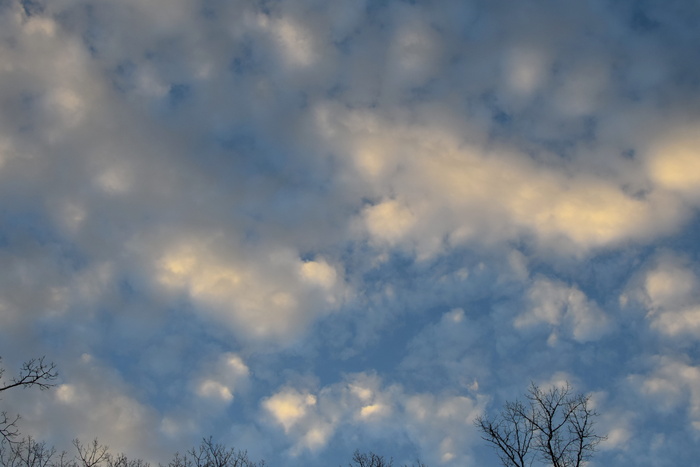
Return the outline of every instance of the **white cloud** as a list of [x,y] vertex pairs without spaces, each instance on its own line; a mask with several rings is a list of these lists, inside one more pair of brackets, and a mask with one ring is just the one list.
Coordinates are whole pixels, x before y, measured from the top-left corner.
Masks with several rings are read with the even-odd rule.
[[298,456],[304,449],[315,450],[323,448],[334,435],[355,436],[355,432],[381,437],[407,436],[429,456],[428,461],[436,461],[448,465],[461,465],[467,459],[465,445],[473,439],[473,421],[483,408],[484,400],[446,394],[436,395],[425,393],[414,394],[408,393],[399,385],[383,386],[378,376],[361,373],[347,376],[346,381],[326,386],[315,393],[287,386],[263,401],[262,407],[285,432],[293,446],[293,453]]
[[347,289],[338,270],[321,257],[316,261],[303,261],[288,250],[280,249],[269,251],[260,250],[260,256],[228,249],[237,245],[215,237],[207,239],[206,235],[200,238],[186,237],[167,244],[154,258],[158,283],[166,289],[185,292],[205,312],[231,327],[232,331],[246,339],[273,339],[280,343],[288,342],[298,337],[313,319],[335,310],[343,302]]
[[[700,333],[700,300],[695,254],[636,262],[659,238],[674,246],[700,200],[695,84],[698,62],[687,59],[697,36],[697,6],[612,5],[608,2],[519,3],[505,8],[497,2],[202,2],[194,0],[100,1],[0,2],[0,338],[6,363],[37,352],[55,356],[65,380],[52,392],[3,398],[2,403],[23,413],[28,433],[53,439],[99,436],[114,449],[164,456],[210,430],[237,443],[233,433],[245,432],[243,448],[266,450],[271,462],[327,460],[350,442],[390,444],[407,457],[418,451],[429,464],[484,465],[471,422],[483,407],[482,390],[545,374],[614,386],[619,369],[645,363],[646,353],[675,352],[653,362],[651,373],[636,377],[640,393],[666,412],[688,409],[689,430],[651,419],[657,406],[630,408],[617,399],[605,458],[628,443],[673,446],[675,462],[698,425],[697,369],[690,353]],[[320,387],[289,383],[297,363],[324,382],[338,372],[376,367],[382,374],[359,373]],[[622,308],[643,312],[619,315],[606,304],[630,275]],[[531,337],[543,329],[557,352],[532,344]],[[102,356],[78,361],[81,352]],[[234,429],[227,417],[243,416]]]
[[[284,51],[282,54],[292,65],[301,66],[311,66],[315,60],[314,39],[312,32],[305,29],[289,18],[283,18],[272,22],[271,27],[277,40],[278,40]],[[269,21],[265,18],[261,18],[261,24],[267,25]]]
[[367,228],[371,236],[379,242],[391,245],[395,245],[399,243],[417,221],[417,220],[410,210],[395,200],[387,200],[365,209],[363,215]]
[[319,286],[326,289],[332,288],[336,284],[337,278],[337,271],[322,258],[317,261],[307,261],[302,263],[300,267],[300,272],[303,279],[308,282]]
[[556,336],[560,333],[564,333],[580,343],[599,339],[602,335],[610,330],[610,321],[608,317],[595,303],[590,301],[578,288],[568,286],[562,283],[543,278],[537,278],[528,293],[531,308],[516,318],[514,325],[518,328],[526,328],[542,323],[547,323],[552,330],[550,337],[552,343],[556,343]]
[[[144,438],[142,433],[149,432],[156,433],[159,420],[157,413],[150,407],[140,402],[131,387],[122,380],[114,371],[90,355],[85,354],[75,361],[64,359],[61,374],[66,382],[62,383],[51,392],[39,394],[27,398],[25,394],[9,392],[2,398],[22,414],[22,430],[24,434],[31,435],[55,443],[58,447],[68,449],[71,439],[79,438],[83,441],[95,439],[108,440],[110,447],[116,452],[129,452],[133,455],[147,457],[157,455],[160,445]],[[46,433],[47,419],[61,424],[62,429]]]
[[318,108],[318,124],[330,139],[350,143],[349,151],[370,192],[383,200],[365,209],[361,215],[370,238],[379,243],[414,247],[420,256],[432,256],[444,249],[443,238],[453,245],[476,242],[497,242],[533,233],[542,246],[565,252],[584,253],[596,248],[609,247],[628,241],[646,240],[670,231],[677,226],[685,213],[679,201],[661,192],[653,192],[643,199],[631,196],[613,179],[585,173],[571,175],[565,170],[542,167],[512,147],[482,147],[477,143],[465,144],[464,138],[426,122],[422,125],[403,125],[389,122],[363,111],[354,112],[328,105]]
[[633,375],[630,380],[639,390],[643,394],[651,400],[655,409],[662,412],[669,412],[678,408],[682,408],[688,418],[687,422],[696,430],[700,431],[700,368],[682,358],[666,356],[659,356],[652,359],[653,369],[648,375]]
[[233,395],[230,389],[219,382],[211,379],[206,379],[201,382],[197,388],[197,394],[203,397],[217,399],[227,403],[233,401]]
[[233,353],[228,352],[219,356],[218,361],[197,380],[195,391],[201,397],[226,404],[232,403],[235,393],[248,386],[249,380],[249,369],[240,356]]
[[676,336],[685,335],[696,336],[700,335],[700,304],[693,307],[684,308],[676,311],[661,313],[655,320],[653,326],[663,333],[669,336]]
[[671,337],[686,336],[691,337],[700,335],[700,295],[697,291],[697,286],[700,281],[696,273],[689,268],[686,260],[680,257],[665,254],[658,258],[655,267],[646,272],[644,284],[644,291],[646,295],[646,305],[648,309],[648,317],[651,321],[651,326],[663,334]]
[[404,403],[409,423],[409,433],[412,438],[433,461],[448,465],[465,465],[469,460],[465,447],[476,439],[477,435],[473,426],[475,418],[482,413],[485,401],[478,397],[474,399],[462,396],[448,396],[436,397],[432,395],[416,395],[407,397]]
[[316,405],[317,399],[315,395],[308,393],[303,393],[291,388],[286,388],[267,399],[263,402],[263,406],[284,429],[288,434],[293,426],[307,415],[309,408]]

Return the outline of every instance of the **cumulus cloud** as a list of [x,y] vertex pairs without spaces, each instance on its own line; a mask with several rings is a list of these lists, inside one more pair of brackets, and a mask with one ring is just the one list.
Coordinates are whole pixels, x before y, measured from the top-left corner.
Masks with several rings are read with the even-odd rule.
[[552,345],[556,344],[560,333],[579,342],[585,342],[598,339],[609,330],[610,321],[606,314],[594,303],[589,300],[578,288],[541,278],[537,278],[529,291],[530,309],[516,318],[514,324],[516,328],[526,328],[540,324],[547,324],[551,331],[547,341]]
[[700,188],[700,165],[700,124],[691,122],[669,130],[654,142],[648,153],[647,169],[650,177],[654,182],[665,189],[676,192],[693,204],[697,204]]
[[[140,435],[145,432],[158,432],[158,415],[153,409],[139,402],[137,394],[110,368],[91,355],[83,354],[76,361],[70,362],[65,361],[62,370],[64,382],[59,384],[52,392],[48,399],[29,400],[20,394],[8,392],[7,398],[16,410],[21,410],[23,420],[22,427],[26,434],[41,438],[48,437],[48,441],[67,449],[72,439],[91,440],[96,437],[110,442],[110,446],[117,451],[129,451],[144,457],[153,455],[164,446],[152,445]],[[64,429],[46,433],[45,426],[47,418],[60,422]]]
[[0,1],[0,343],[0,355],[11,370],[28,355],[47,354],[60,367],[63,379],[53,392],[3,396],[2,403],[23,412],[26,432],[64,444],[74,437],[99,435],[106,444],[162,463],[169,453],[210,433],[279,464],[338,465],[340,456],[367,445],[409,463],[417,454],[431,465],[486,465],[494,459],[478,447],[471,421],[486,405],[519,394],[529,382],[571,378],[582,391],[597,391],[610,433],[600,464],[688,463],[698,424],[696,341],[700,328],[697,251],[694,241],[699,196],[697,16],[697,2],[519,2],[374,2],[135,0]]
[[329,313],[341,305],[347,290],[342,277],[342,273],[323,259],[304,261],[289,250],[260,251],[260,256],[251,256],[246,253],[227,250],[223,239],[210,239],[193,237],[174,241],[155,257],[153,267],[159,284],[167,290],[181,291],[187,294],[203,311],[212,315],[243,337],[264,339],[272,338],[284,341],[296,338],[315,317]]
[[445,247],[477,242],[505,241],[520,235],[533,234],[542,245],[579,253],[632,240],[644,240],[663,234],[678,225],[685,212],[679,201],[661,192],[654,192],[643,198],[632,196],[614,180],[592,174],[571,174],[566,170],[543,168],[515,148],[505,145],[493,148],[473,143],[449,130],[432,126],[428,121],[421,125],[398,125],[362,111],[356,112],[332,106],[318,111],[320,127],[334,140],[353,139],[359,147],[350,150],[349,156],[355,159],[358,173],[364,176],[371,194],[385,198],[367,207],[361,215],[368,234],[375,241],[416,250],[418,255],[432,255],[444,251]]
[[700,298],[697,293],[698,275],[687,258],[682,255],[674,254],[668,251],[663,251],[656,256],[622,296],[623,302],[629,307],[635,304],[641,305],[646,313],[646,317],[652,329],[669,338],[678,338],[691,339],[697,335],[700,321]]
[[196,391],[197,395],[203,398],[210,399],[226,404],[233,402],[234,394],[239,388],[247,385],[249,374],[249,369],[239,355],[228,352],[221,355],[216,363],[210,371],[199,378],[196,384]]
[[656,412],[669,413],[680,407],[687,407],[687,422],[696,430],[700,430],[700,392],[698,383],[700,379],[700,368],[682,358],[676,358],[668,356],[658,356],[652,359],[653,366],[648,375],[631,375],[632,381],[641,393],[653,402]]
[[386,438],[407,436],[424,451],[428,461],[438,462],[442,465],[462,465],[468,458],[464,445],[474,440],[473,421],[482,412],[485,401],[482,396],[472,397],[445,394],[409,393],[400,385],[385,386],[377,375],[362,373],[347,376],[343,382],[323,387],[314,392],[285,387],[263,401],[262,406],[276,424],[281,426],[293,445],[293,453],[299,455],[302,449],[316,450],[322,448],[336,435],[357,437],[357,433],[369,433]]

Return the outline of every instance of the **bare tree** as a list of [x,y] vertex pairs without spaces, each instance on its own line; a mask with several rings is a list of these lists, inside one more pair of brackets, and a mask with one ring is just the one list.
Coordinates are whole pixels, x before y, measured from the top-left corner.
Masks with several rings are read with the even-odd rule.
[[46,446],[45,442],[37,442],[33,437],[27,437],[17,442],[11,443],[3,439],[0,443],[0,465],[7,467],[47,467],[53,465],[52,460],[56,453],[55,448]]
[[149,467],[149,463],[139,459],[130,459],[124,454],[112,455],[107,446],[102,444],[96,439],[89,443],[84,444],[77,439],[73,440],[76,453],[72,458],[64,451],[58,454],[54,447],[48,447],[45,442],[38,442],[30,436],[11,443],[5,440],[0,441],[0,466],[5,467]]
[[204,438],[198,447],[194,447],[184,454],[177,453],[166,467],[265,467],[265,461],[255,462],[249,459],[247,451],[243,451],[232,448],[227,448],[224,444],[216,443],[210,438]]
[[522,415],[531,409],[518,400],[514,402],[507,402],[499,417],[495,419],[477,418],[476,422],[478,427],[482,432],[482,438],[489,442],[497,448],[497,453],[504,467],[525,467],[533,464],[530,456],[535,427],[529,420],[533,418],[531,412],[528,417]]
[[[371,451],[367,453],[360,452],[358,449],[353,454],[352,462],[348,467],[393,467],[393,458],[386,459],[386,458]],[[417,462],[409,467],[428,467],[418,459]],[[404,467],[408,467],[410,466],[404,465]]]
[[141,459],[130,459],[124,454],[122,453],[115,456],[110,456],[110,457],[107,463],[107,467],[149,467],[151,464]]
[[594,430],[594,418],[598,415],[590,405],[590,396],[582,394],[573,394],[569,382],[562,386],[554,386],[546,391],[532,383],[526,396],[527,401],[507,402],[499,415],[494,418],[479,417],[476,421],[477,428],[482,432],[482,438],[494,447],[504,467],[530,467],[537,458],[544,463],[553,467],[582,467],[595,451],[597,445],[606,437],[597,435]]
[[44,357],[30,359],[23,364],[18,375],[12,378],[9,383],[2,383],[2,379],[5,370],[0,367],[0,392],[2,392],[17,387],[38,387],[43,390],[53,386],[53,382],[58,376],[54,362],[47,363]]
[[76,460],[81,467],[98,467],[104,464],[109,464],[111,457],[108,446],[100,444],[96,437],[90,444],[84,444],[78,439],[73,439],[73,444],[77,451]]
[[[0,392],[21,387],[25,388],[36,387],[42,390],[46,389],[54,385],[54,382],[58,376],[54,363],[49,363],[45,361],[45,357],[31,359],[23,363],[19,373],[8,381],[3,381],[3,376],[5,372],[4,368],[0,367]],[[0,436],[3,442],[12,443],[18,434],[17,422],[21,419],[19,415],[10,415],[3,410],[0,414]]]
[[387,460],[385,457],[374,453],[375,452],[363,453],[356,449],[353,455],[352,462],[349,467],[393,467],[393,459],[391,458]]

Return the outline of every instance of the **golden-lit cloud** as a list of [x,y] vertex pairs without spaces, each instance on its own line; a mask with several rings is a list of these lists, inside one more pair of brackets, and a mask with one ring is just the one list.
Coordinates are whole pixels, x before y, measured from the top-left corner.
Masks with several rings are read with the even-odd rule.
[[700,124],[695,123],[670,130],[663,134],[654,141],[648,155],[648,169],[650,178],[661,187],[677,193],[696,204],[700,198]]
[[317,402],[316,396],[308,393],[301,393],[292,389],[286,389],[274,395],[263,402],[263,406],[284,429],[288,433],[293,425],[302,419],[307,413],[310,407],[315,406]]
[[584,253],[593,249],[610,247],[624,242],[646,240],[675,229],[685,214],[678,200],[661,192],[653,192],[643,197],[634,196],[613,178],[591,173],[571,173],[565,168],[545,167],[509,146],[488,148],[464,142],[449,131],[430,126],[403,126],[384,121],[363,111],[357,113],[328,106],[318,109],[319,122],[330,139],[354,141],[350,151],[371,192],[383,199],[365,208],[361,215],[368,235],[377,242],[393,246],[412,246],[418,253],[432,255],[442,249],[437,245],[445,239],[450,243],[507,241],[520,235],[533,234],[541,245],[563,252]]
[[296,338],[315,317],[329,313],[342,303],[347,292],[341,272],[322,258],[304,261],[285,250],[267,252],[263,257],[251,258],[239,253],[217,253],[222,247],[215,240],[193,239],[172,243],[156,261],[157,281],[166,289],[183,291],[208,314],[236,329],[242,330],[245,338],[262,339],[275,338],[280,343]]

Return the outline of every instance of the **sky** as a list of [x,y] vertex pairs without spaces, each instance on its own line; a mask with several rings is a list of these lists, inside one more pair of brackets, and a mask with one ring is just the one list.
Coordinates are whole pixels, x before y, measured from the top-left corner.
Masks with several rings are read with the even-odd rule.
[[351,0],[0,0],[0,355],[8,376],[27,358],[46,355],[61,372],[56,387],[48,391],[6,391],[1,409],[22,414],[21,432],[67,449],[72,438],[98,439],[115,451],[161,463],[207,436],[275,465],[345,466],[356,449],[392,456],[398,464],[419,458],[430,466],[497,466],[499,460],[474,427],[475,417],[496,415],[504,402],[524,394],[531,381],[544,387],[566,381],[592,398],[599,433],[608,435],[589,466],[676,466],[696,463],[700,431],[700,3],[693,0],[443,0],[439,1]]

